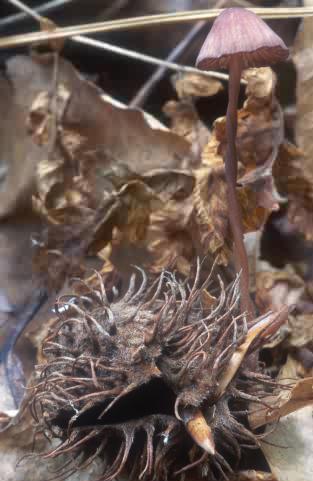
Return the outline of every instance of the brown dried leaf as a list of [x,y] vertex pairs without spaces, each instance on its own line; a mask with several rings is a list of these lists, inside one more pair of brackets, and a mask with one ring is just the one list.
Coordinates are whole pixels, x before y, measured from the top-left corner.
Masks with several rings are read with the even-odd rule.
[[206,97],[213,96],[220,92],[224,88],[222,83],[218,80],[213,78],[209,78],[204,76],[200,74],[192,73],[185,73],[173,76],[172,81],[175,87],[179,99],[184,99],[194,97]]
[[262,450],[271,469],[278,481],[311,481],[313,470],[312,456],[313,430],[312,407],[308,406],[293,413],[282,419],[276,427],[274,431],[266,436],[265,441],[261,445]]
[[0,115],[0,157],[2,162],[1,169],[0,218],[9,216],[19,207],[29,206],[34,183],[36,165],[43,155],[45,157],[45,149],[36,145],[28,135],[26,123],[29,107],[38,90],[38,83],[33,81],[33,72],[19,61],[20,57],[7,61],[6,78],[1,75],[0,80],[1,108]]
[[[247,195],[250,200],[247,204],[253,203],[259,211],[256,217],[264,223],[270,212],[278,209],[278,202],[281,200],[275,188],[272,177],[272,168],[278,152],[279,147],[283,140],[283,120],[281,108],[274,94],[276,83],[276,78],[271,68],[263,68],[259,69],[250,69],[245,72],[245,78],[248,82],[246,91],[247,99],[238,115],[238,132],[237,141],[238,159],[244,168],[239,181],[244,187],[249,188]],[[261,211],[263,209],[263,217]]]
[[160,207],[161,201],[153,191],[141,181],[132,181],[123,186],[117,195],[121,202],[121,207],[119,211],[119,217],[116,223],[116,226],[123,231],[125,238],[132,243],[136,243],[144,239],[149,221],[150,212]]
[[288,327],[285,326],[280,330],[267,347],[273,347],[284,341],[284,346],[297,357],[302,355],[298,349],[310,345],[313,341],[313,313],[307,287],[303,280],[288,266],[286,270],[265,270],[257,273],[256,282],[256,303],[260,312],[275,311],[285,305],[295,307],[289,316],[288,323]]
[[59,84],[53,94],[53,95],[47,91],[41,91],[34,99],[30,107],[29,116],[27,120],[28,131],[33,137],[36,143],[41,146],[46,144],[50,141],[52,147],[55,140],[55,131],[57,123],[60,123],[67,103],[70,97],[70,92],[63,84]]
[[304,234],[306,240],[313,241],[313,217],[312,213],[313,197],[313,177],[312,168],[309,168],[301,151],[295,146],[290,143],[286,142],[280,146],[277,159],[274,166],[273,173],[278,190],[280,194],[288,198],[287,211],[288,219],[300,232]]
[[[209,156],[211,164],[195,171],[196,184],[193,193],[193,201],[196,223],[200,233],[200,242],[205,252],[211,253],[217,260],[219,264],[227,265],[229,256],[231,255],[231,247],[228,245],[230,237],[228,230],[228,213],[226,197],[226,185],[224,173],[224,167],[222,159],[218,159],[213,163],[213,156]],[[204,155],[209,151],[206,148]],[[208,144],[211,146],[212,142]]]
[[[81,269],[81,259],[87,251],[97,252],[111,240],[114,226],[123,233],[123,240],[132,244],[143,240],[151,211],[161,207],[159,192],[164,200],[189,195],[193,186],[193,176],[186,171],[174,169],[189,165],[191,157],[190,145],[187,141],[167,130],[155,121],[153,128],[140,111],[121,108],[102,98],[101,93],[96,87],[82,78],[68,62],[61,60],[57,66],[53,64],[51,55],[34,59],[23,59],[29,66],[30,70],[34,69],[40,86],[33,98],[28,119],[28,127],[34,141],[47,148],[37,167],[37,192],[33,199],[34,208],[43,216],[50,227],[44,238],[37,242],[37,253],[35,264],[40,272],[48,273],[53,285],[59,285],[66,275],[77,274]],[[49,84],[53,71],[57,67],[57,83],[53,92],[49,94]]]
[[[278,203],[281,199],[276,191],[271,171],[279,146],[282,141],[282,116],[280,107],[273,93],[276,81],[275,76],[270,68],[252,69],[246,72],[247,88],[247,99],[243,107],[238,113],[238,125],[237,146],[240,177],[239,181],[240,185],[237,190],[242,210],[244,230],[245,233],[256,231],[262,228],[271,212],[279,207]],[[227,264],[230,253],[228,223],[228,213],[226,195],[226,185],[223,170],[223,155],[226,145],[226,117],[216,119],[210,141],[203,151],[202,160],[203,169],[199,171],[198,178],[202,179],[195,196],[196,201],[195,205],[199,215],[198,222],[205,227],[212,237],[208,248],[210,252],[221,255],[220,262]],[[205,178],[204,171],[204,165],[213,170],[220,169],[218,175]],[[206,182],[209,186],[209,193],[206,193]]]
[[89,159],[93,158],[98,163],[108,166],[109,162],[120,163],[130,167],[133,172],[141,174],[155,168],[184,168],[188,166],[190,161],[190,146],[188,142],[158,124],[158,128],[152,128],[149,124],[141,111],[117,107],[102,98],[100,90],[89,82],[83,80],[70,65],[66,63],[66,68],[71,71],[72,80],[71,97],[62,122],[64,128],[79,134],[84,140],[84,144],[79,151],[80,155],[89,153]]
[[[295,385],[292,391],[282,391],[280,406],[282,406],[282,416],[276,424],[274,431],[269,425],[266,429],[268,433],[265,439],[265,443],[261,442],[261,448],[273,472],[279,481],[284,481],[287,479],[299,481],[308,481],[312,478],[313,466],[311,462],[313,423],[312,419],[313,389],[312,369],[306,378],[299,380]],[[296,379],[302,375],[303,367],[289,355],[287,361],[281,370],[278,378],[281,384],[288,384],[291,379]]]
[[289,345],[298,348],[306,346],[308,344],[313,343],[313,313],[309,314],[300,314],[296,316],[291,316],[289,321],[290,329],[290,334],[288,340]]
[[179,74],[172,77],[172,82],[177,93],[179,101],[168,101],[163,108],[164,113],[170,118],[172,131],[184,138],[191,144],[193,155],[197,165],[200,159],[201,153],[203,149],[209,140],[210,133],[206,125],[200,119],[194,104],[194,99],[198,97],[205,97],[214,95],[220,91],[223,87],[220,81],[200,75],[192,73]]
[[144,174],[142,178],[147,185],[165,202],[172,199],[175,200],[182,200],[188,197],[193,190],[195,182],[194,176],[192,172],[187,170],[161,169],[155,169]]
[[305,289],[303,280],[293,272],[283,271],[264,271],[257,273],[256,282],[256,303],[260,311],[265,313],[270,310],[275,311],[286,305],[291,306],[297,303],[303,294]]
[[191,148],[194,160],[194,164],[198,164],[199,162],[202,150],[208,141],[210,136],[210,132],[200,119],[194,105],[190,99],[183,99],[178,102],[173,100],[166,103],[163,108],[165,115],[170,118],[172,132],[187,140],[191,144]]
[[95,209],[89,208],[82,205],[75,207],[74,205],[49,211],[50,216],[55,221],[55,225],[47,229],[46,235],[37,242],[37,250],[34,261],[37,272],[43,274],[49,285],[55,288],[60,288],[66,278],[76,275],[80,275],[84,269],[82,265],[83,256],[87,253],[98,253],[112,238],[114,226],[123,232],[123,238],[131,243],[139,242],[145,237],[151,211],[161,206],[161,201],[155,193],[141,181],[135,180],[125,184],[117,191],[105,195],[100,205]]
[[[147,236],[144,244],[151,255],[151,259],[148,269],[152,272],[159,273],[170,266],[186,276],[190,274],[196,256],[203,257],[205,254],[208,258],[208,266],[212,264],[213,260],[219,255],[218,247],[214,255],[210,250],[208,246],[214,249],[214,245],[217,245],[218,239],[213,228],[205,222],[205,218],[201,224],[201,217],[197,210],[195,196],[199,187],[197,176],[200,172],[200,170],[193,172],[194,188],[190,196],[185,198],[174,198],[166,202],[164,206],[159,210],[153,212],[151,216],[151,223],[148,229]],[[209,174],[209,169],[203,169],[206,176],[204,183],[204,194],[207,195],[207,185],[206,181]]]
[[283,400],[276,396],[273,396],[264,398],[264,401],[271,405],[271,408],[260,408],[249,415],[249,422],[252,429],[255,429],[266,424],[274,422],[287,415],[304,407],[313,405],[313,377],[302,379],[295,384],[291,391],[284,391]]
[[153,259],[149,269],[153,272],[158,273],[169,266],[173,266],[184,275],[188,275],[190,271],[191,260],[195,253],[192,235],[190,229],[191,218],[193,210],[193,206],[190,198],[179,202],[174,200],[167,202],[164,208],[153,213],[151,217],[151,224],[148,230],[147,239],[147,247]]
[[272,473],[270,473],[252,470],[244,470],[246,471],[241,471],[236,474],[232,477],[231,476],[231,481],[278,481]]
[[[2,77],[0,84],[3,113],[0,124],[1,145],[1,158],[7,161],[8,174],[3,185],[0,200],[0,217],[10,215],[18,205],[25,207],[25,199],[29,201],[33,192],[36,169],[39,162],[56,161],[56,183],[59,182],[60,164],[65,154],[69,156],[67,166],[77,156],[78,161],[87,160],[94,163],[98,162],[107,166],[116,162],[131,165],[132,170],[142,173],[153,168],[183,168],[189,165],[191,157],[189,143],[168,130],[154,119],[152,127],[151,118],[140,111],[117,107],[106,97],[102,99],[102,92],[89,82],[85,81],[67,61],[59,58],[57,66],[53,60],[55,56],[46,55],[34,57],[18,56],[7,61],[7,79]],[[64,154],[51,156],[51,146],[54,135],[50,139],[45,136],[53,125],[53,117],[56,113],[53,104],[54,97],[59,97],[61,88],[70,93],[70,99],[59,137],[63,141],[59,146]],[[42,115],[42,133],[38,122],[35,138],[29,136],[29,123],[27,119],[32,105],[33,107],[31,119],[34,123],[34,113],[40,113],[39,105],[34,105],[35,98],[38,102],[44,98],[51,100],[52,111],[46,111],[46,115]],[[55,92],[54,76],[55,71],[58,85]],[[74,161],[71,167],[79,171]],[[40,146],[33,141],[39,139]],[[50,179],[52,183],[52,166]]]
[[313,60],[313,18],[306,18],[301,21],[302,24],[298,31],[294,46],[292,58],[295,65],[297,74],[296,95],[296,142],[300,149],[304,152],[303,165],[306,170],[312,171],[312,157],[313,153],[312,138],[313,102],[313,82],[312,78]]

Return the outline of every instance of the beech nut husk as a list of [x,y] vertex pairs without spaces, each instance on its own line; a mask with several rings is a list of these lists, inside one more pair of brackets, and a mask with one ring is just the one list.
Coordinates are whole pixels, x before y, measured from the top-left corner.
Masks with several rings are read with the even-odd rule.
[[[226,289],[219,278],[220,293],[214,304],[207,308],[202,295],[212,281],[212,274],[203,282],[198,260],[195,279],[178,280],[172,272],[164,272],[152,282],[141,269],[131,277],[127,291],[121,296],[116,288],[107,293],[100,275],[97,286],[92,287],[82,281],[80,289],[71,296],[60,298],[55,307],[57,318],[43,344],[43,353],[47,362],[37,367],[37,375],[32,387],[31,409],[36,423],[36,428],[54,441],[54,447],[42,455],[48,459],[61,455],[69,456],[63,471],[67,476],[79,469],[86,468],[96,458],[103,463],[102,481],[117,479],[123,474],[129,479],[156,480],[170,479],[174,474],[184,476],[197,472],[210,474],[207,479],[217,479],[221,476],[229,476],[241,456],[241,444],[255,446],[257,438],[250,430],[242,413],[248,406],[249,401],[262,402],[262,397],[272,391],[274,383],[256,369],[253,373],[248,366],[249,354],[276,332],[275,317],[270,314],[247,326],[245,317],[239,314],[239,277]],[[232,467],[227,461],[232,458]]]

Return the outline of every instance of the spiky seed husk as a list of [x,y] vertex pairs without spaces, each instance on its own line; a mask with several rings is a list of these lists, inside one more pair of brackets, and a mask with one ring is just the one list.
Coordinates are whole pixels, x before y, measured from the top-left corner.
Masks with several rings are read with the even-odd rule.
[[103,481],[111,481],[125,471],[130,479],[157,480],[169,479],[173,475],[199,469],[203,472],[210,472],[213,479],[230,474],[232,469],[224,458],[230,452],[235,460],[240,458],[242,444],[254,446],[257,438],[232,411],[234,405],[241,412],[248,407],[241,405],[249,400],[262,403],[262,399],[273,385],[264,375],[249,371],[246,358],[253,348],[272,335],[284,319],[269,315],[248,328],[244,316],[238,314],[239,290],[239,278],[226,290],[220,278],[220,295],[212,307],[206,308],[201,297],[211,281],[211,275],[201,284],[200,279],[201,269],[198,261],[194,283],[178,280],[172,272],[163,272],[159,278],[150,284],[144,271],[139,268],[142,278],[139,284],[135,274],[130,279],[128,291],[120,297],[117,290],[107,293],[100,275],[97,289],[84,284],[85,293],[61,298],[54,307],[58,317],[43,344],[43,352],[48,362],[37,367],[37,376],[30,405],[38,428],[48,437],[59,441],[57,447],[44,454],[45,458],[66,454],[70,457],[65,471],[70,474],[79,468],[85,468],[96,458],[103,459]]

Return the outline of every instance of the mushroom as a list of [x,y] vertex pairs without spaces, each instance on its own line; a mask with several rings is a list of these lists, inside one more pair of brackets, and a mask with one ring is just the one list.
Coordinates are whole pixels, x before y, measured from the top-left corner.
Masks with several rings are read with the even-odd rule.
[[242,214],[236,193],[237,173],[236,137],[237,129],[237,114],[238,100],[242,70],[247,68],[267,66],[286,59],[289,53],[288,49],[284,43],[270,28],[262,19],[252,12],[243,8],[230,8],[222,11],[215,21],[201,49],[196,62],[197,67],[204,70],[229,69],[229,86],[228,90],[229,96],[226,118],[226,125],[227,147],[224,157],[225,173],[227,185],[227,197],[229,212],[229,219],[234,241],[235,261],[237,273],[242,271],[240,283],[241,297],[241,311],[249,315],[253,313],[253,307],[249,293],[249,272],[248,259],[244,244],[243,235]]

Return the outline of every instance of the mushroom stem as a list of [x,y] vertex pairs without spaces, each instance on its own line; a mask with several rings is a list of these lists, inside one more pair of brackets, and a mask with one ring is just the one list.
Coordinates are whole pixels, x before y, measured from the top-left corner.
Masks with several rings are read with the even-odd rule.
[[227,144],[226,153],[224,157],[225,173],[227,184],[227,199],[229,211],[229,219],[234,241],[235,263],[237,272],[241,272],[240,282],[241,300],[241,311],[246,313],[249,317],[253,314],[253,307],[249,293],[249,270],[248,259],[244,243],[243,231],[242,214],[236,191],[237,175],[237,158],[236,145],[237,123],[237,113],[241,74],[242,72],[242,63],[240,58],[234,56],[231,60],[229,66],[229,86],[228,90],[229,96],[226,118],[226,128]]

